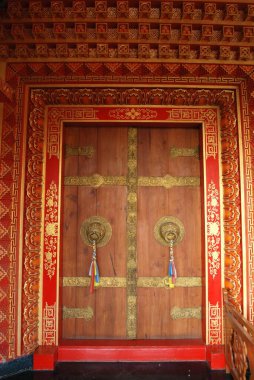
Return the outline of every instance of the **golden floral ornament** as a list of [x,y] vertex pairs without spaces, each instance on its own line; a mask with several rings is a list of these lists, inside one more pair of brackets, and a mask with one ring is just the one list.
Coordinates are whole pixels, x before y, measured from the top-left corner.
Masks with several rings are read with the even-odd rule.
[[109,112],[111,118],[113,118],[119,120],[149,120],[157,117],[157,112],[158,111],[143,107],[142,108],[138,107],[131,107],[133,108],[125,107],[121,107],[113,110]]
[[126,116],[131,119],[136,119],[140,118],[141,114],[140,111],[134,108],[130,109],[130,110],[126,112]]
[[58,234],[58,224],[56,223],[48,223],[46,226],[46,235],[48,236],[52,235],[53,236],[57,236]]
[[85,308],[71,308],[64,306],[63,307],[63,311],[62,316],[63,314],[63,319],[68,319],[73,318],[78,319],[82,319],[86,321],[88,321],[92,320],[94,316],[94,312],[92,308],[89,306]]
[[50,185],[48,190],[46,191],[45,222],[44,255],[44,268],[47,274],[50,279],[55,275],[56,268],[56,264],[58,237],[58,199],[57,188],[56,184],[52,181]]
[[208,254],[208,258],[209,270],[210,274],[214,279],[217,274],[220,267],[220,245],[221,241],[220,234],[220,222],[219,199],[219,195],[218,188],[217,190],[215,184],[212,180],[208,187],[208,191],[207,214],[207,232]]

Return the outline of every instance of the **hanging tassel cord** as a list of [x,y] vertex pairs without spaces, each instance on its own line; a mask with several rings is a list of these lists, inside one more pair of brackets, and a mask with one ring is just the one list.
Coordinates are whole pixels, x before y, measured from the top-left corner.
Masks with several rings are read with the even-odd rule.
[[171,280],[173,284],[175,284],[177,277],[177,273],[174,261],[173,245],[173,241],[171,239],[170,244],[170,251],[169,249],[170,257],[169,261],[168,276],[170,280]]
[[94,240],[93,243],[93,250],[92,259],[89,271],[89,276],[91,277],[90,288],[90,293],[93,293],[95,289],[95,287],[99,286],[100,280],[99,271],[96,258],[96,244]]

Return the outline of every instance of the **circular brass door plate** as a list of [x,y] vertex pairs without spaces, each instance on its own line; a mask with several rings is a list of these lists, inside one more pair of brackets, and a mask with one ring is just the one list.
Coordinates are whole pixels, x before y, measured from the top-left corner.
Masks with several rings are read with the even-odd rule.
[[160,218],[155,225],[154,230],[154,236],[157,241],[162,245],[164,246],[168,246],[170,245],[170,241],[174,241],[173,242],[174,245],[179,243],[183,238],[184,234],[184,228],[183,224],[178,218],[171,216],[165,216],[161,218]]
[[112,235],[112,230],[111,226],[107,220],[102,217],[98,216],[93,216],[89,218],[83,221],[83,222],[80,229],[80,234],[82,239],[84,243],[90,246],[93,246],[93,242],[95,242],[97,247],[101,247],[106,245],[110,239]]

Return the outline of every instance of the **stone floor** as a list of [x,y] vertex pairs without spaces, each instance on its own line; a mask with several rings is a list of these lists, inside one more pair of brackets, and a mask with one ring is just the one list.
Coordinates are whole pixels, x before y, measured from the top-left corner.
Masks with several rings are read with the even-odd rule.
[[202,362],[182,362],[168,363],[162,362],[164,363],[59,363],[54,372],[27,372],[5,378],[5,379],[16,380],[100,380],[228,380],[232,379],[230,375],[226,375],[224,371],[210,371],[206,363]]

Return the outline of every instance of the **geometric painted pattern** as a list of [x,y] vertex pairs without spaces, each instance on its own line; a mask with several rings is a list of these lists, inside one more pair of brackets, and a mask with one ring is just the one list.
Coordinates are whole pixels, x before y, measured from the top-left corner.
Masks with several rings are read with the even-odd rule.
[[2,269],[4,268],[0,267],[0,281],[1,281],[7,276],[7,272]]
[[5,256],[7,255],[8,251],[2,246],[0,246],[0,260]]
[[1,288],[0,290],[0,302],[2,302],[7,296],[7,295]]
[[[13,135],[15,131],[15,124],[13,124],[13,107],[5,103],[3,108],[2,117],[2,135],[0,139],[1,143],[0,152],[1,152],[0,169],[0,312],[0,355],[3,360],[9,359],[15,357],[15,351],[13,347],[16,337],[12,338],[13,344],[10,340],[10,333],[13,329],[11,321],[15,319],[16,310],[14,302],[11,308],[12,303],[11,299],[14,299],[13,294],[16,294],[16,279],[15,266],[11,265],[10,256],[14,257],[16,262],[16,255],[12,256],[11,251],[13,251],[14,242],[11,233],[12,229],[10,223],[14,220],[11,218],[15,215],[11,213],[11,203],[12,205],[11,193],[14,185],[15,173],[12,169],[13,165],[13,146],[14,140]],[[16,227],[12,230],[15,231]],[[10,289],[12,290],[10,294]]]
[[1,310],[0,312],[0,322],[1,322],[7,318],[7,317]]
[[[4,203],[0,201],[0,219],[4,217],[9,211],[7,207],[3,204]],[[0,235],[1,237],[1,233],[0,231]]]
[[1,224],[0,225],[0,239],[4,239],[3,238],[8,235],[8,229],[3,226],[5,225]]
[[[4,197],[9,191],[10,190],[8,186],[4,183],[2,183],[4,182],[0,183],[0,198]],[[3,205],[5,204],[1,203],[2,206],[5,206]]]
[[7,339],[5,335],[0,332],[0,344],[1,344],[7,340],[5,339]]

